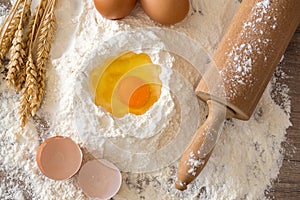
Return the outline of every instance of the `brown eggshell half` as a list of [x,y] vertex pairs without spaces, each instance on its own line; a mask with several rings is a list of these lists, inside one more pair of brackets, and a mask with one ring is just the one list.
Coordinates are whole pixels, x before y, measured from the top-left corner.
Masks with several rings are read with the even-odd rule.
[[46,176],[51,179],[56,180],[62,180],[67,179],[73,176],[80,168],[82,160],[82,152],[78,145],[74,141],[67,137],[57,136],[46,139],[41,145],[38,150],[36,157],[37,164],[41,172]]
[[99,160],[95,160],[87,162],[81,169],[79,173],[78,181],[80,186],[85,194],[91,198],[102,199],[109,199],[115,195],[119,190],[121,186],[122,181],[122,177],[120,172],[118,168],[114,165],[106,160],[103,159]]

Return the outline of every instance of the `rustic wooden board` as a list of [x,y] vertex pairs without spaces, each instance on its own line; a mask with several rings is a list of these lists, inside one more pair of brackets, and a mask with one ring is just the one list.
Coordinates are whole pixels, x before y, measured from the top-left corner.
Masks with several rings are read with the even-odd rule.
[[284,145],[286,148],[286,153],[282,168],[280,169],[280,173],[278,179],[274,183],[269,196],[277,200],[281,199],[288,200],[300,200],[300,25],[298,28],[292,39],[286,51],[282,66],[284,71],[289,77],[282,81],[288,85],[290,89],[289,94],[291,98],[291,121],[293,125],[287,131],[287,141]]

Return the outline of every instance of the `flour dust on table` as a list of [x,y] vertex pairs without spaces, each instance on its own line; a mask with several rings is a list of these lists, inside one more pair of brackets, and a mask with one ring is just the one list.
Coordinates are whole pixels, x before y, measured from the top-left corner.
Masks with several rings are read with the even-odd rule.
[[[186,19],[175,25],[168,27],[160,25],[154,22],[144,13],[139,4],[128,17],[117,21],[106,20],[99,14],[90,0],[58,0],[55,9],[58,25],[55,39],[51,51],[51,58],[47,71],[46,93],[42,106],[35,117],[29,121],[25,129],[21,130],[18,121],[18,108],[19,95],[6,85],[4,78],[5,70],[1,72],[0,87],[0,195],[1,199],[88,199],[83,193],[77,182],[77,176],[64,181],[54,181],[47,178],[40,173],[35,160],[36,152],[42,141],[49,137],[57,135],[69,136],[75,141],[79,143],[84,150],[85,160],[89,159],[87,152],[91,152],[94,157],[102,156],[101,148],[89,148],[86,144],[94,144],[87,138],[83,138],[74,119],[75,108],[85,109],[78,104],[78,96],[81,90],[78,80],[85,80],[87,75],[85,69],[97,55],[106,55],[110,53],[109,49],[103,48],[103,44],[113,45],[110,39],[119,34],[149,29],[134,43],[130,44],[121,39],[113,48],[121,47],[131,49],[133,44],[137,45],[141,51],[150,37],[156,51],[148,51],[154,63],[162,65],[168,69],[178,69],[186,79],[191,81],[190,85],[195,86],[197,81],[189,70],[191,65],[169,52],[163,51],[166,42],[151,32],[151,28],[175,31],[192,39],[206,50],[207,55],[212,55],[230,22],[240,3],[236,0],[222,1],[192,0],[193,4]],[[289,102],[286,86],[278,85],[275,77],[266,90],[252,118],[248,122],[233,120],[226,121],[223,132],[207,165],[198,178],[183,192],[176,190],[174,186],[179,159],[160,169],[144,173],[122,172],[123,182],[120,190],[114,199],[264,199],[266,192],[277,175],[282,164],[284,150],[281,145],[285,140],[286,129],[291,125],[289,118]],[[158,112],[162,109],[167,112],[155,113],[157,118],[152,123],[163,122],[158,129],[168,130],[171,134],[173,129],[179,129],[180,116],[176,115],[178,110],[176,106],[179,95],[174,96],[168,91],[163,91],[162,97],[152,109]],[[93,111],[103,120],[100,126],[104,136],[118,142],[123,138],[148,139],[154,137],[146,132],[138,134],[139,126],[135,127],[135,134],[127,132],[129,125],[119,128],[105,110],[98,109]],[[12,3],[0,3],[0,23],[2,23]],[[198,106],[199,118],[196,124],[204,120],[207,113],[205,105],[199,102]],[[274,89],[275,84],[277,93],[283,100],[280,105],[276,103],[271,93]],[[172,82],[167,80],[172,74],[167,73],[161,76],[165,79],[165,84],[171,87]],[[153,140],[153,146],[159,148],[159,140]],[[81,101],[90,101],[90,97],[81,97]],[[173,137],[167,134],[166,138],[160,137],[167,141]],[[182,51],[189,52],[190,48],[186,46]],[[129,117],[134,120],[139,124],[139,118]],[[141,120],[148,121],[146,117],[141,115]],[[177,41],[170,36],[167,41]],[[125,118],[122,123],[127,122]],[[139,163],[130,163],[134,165]]]

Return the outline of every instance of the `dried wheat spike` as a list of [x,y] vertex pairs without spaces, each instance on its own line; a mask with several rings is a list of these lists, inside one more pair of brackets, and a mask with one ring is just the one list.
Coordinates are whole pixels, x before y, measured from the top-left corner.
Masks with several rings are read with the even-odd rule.
[[25,8],[24,6],[25,10],[24,14],[23,23],[25,25],[27,25],[31,16],[31,8],[32,0],[26,0],[25,3]]
[[25,63],[26,56],[24,48],[23,34],[24,30],[21,26],[16,32],[13,41],[13,45],[11,51],[11,58],[9,63],[7,67],[8,67],[8,73],[6,78],[8,82],[8,85],[14,86],[14,87],[16,91],[20,91],[22,85],[25,80],[25,71],[24,73],[25,65],[24,67]]
[[34,41],[36,37],[36,34],[40,25],[40,23],[42,19],[46,8],[47,2],[47,0],[41,0],[39,5],[37,7],[35,13],[31,16],[29,20],[29,24],[27,32],[26,47],[27,47],[26,51],[28,54],[29,48]]
[[[13,20],[15,20],[14,16],[16,16],[16,13],[19,7],[19,5],[25,0],[17,0],[14,4],[8,15],[0,27],[0,70],[2,67],[2,62],[7,53],[9,49],[9,43],[11,43],[10,38],[10,33],[13,37],[14,34],[12,29],[11,31],[11,27],[10,24],[11,24]],[[10,31],[9,29],[10,27]],[[12,38],[11,39],[12,41]]]
[[3,59],[8,52],[10,48],[12,45],[12,41],[19,24],[22,12],[22,10],[19,10],[13,18],[11,22],[12,23],[9,23],[5,32],[4,33],[0,46],[0,52],[2,59]]
[[24,18],[30,11],[30,5],[31,1],[26,1],[23,6],[21,18],[19,22],[18,28],[15,33],[14,38],[12,42],[11,53],[11,57],[10,61],[8,65],[8,73],[6,78],[8,82],[8,85],[13,85],[16,91],[20,91],[23,83],[25,80],[25,69],[26,57],[24,39],[24,26],[25,22]]
[[20,123],[21,127],[24,128],[27,122],[27,120],[30,114],[30,104],[28,98],[29,100],[29,96],[28,93],[27,88],[23,88],[21,92],[20,102],[19,107]]
[[24,89],[22,93],[22,97],[20,101],[20,113],[21,127],[24,127],[30,114],[33,116],[35,115],[36,109],[33,109],[37,103],[38,87],[38,82],[37,78],[38,76],[36,67],[34,62],[32,53],[33,49],[33,44],[36,38],[36,35],[44,14],[48,1],[46,0],[41,0],[41,1],[34,15],[30,18],[29,23],[28,32],[28,36],[26,40],[26,47],[27,47],[25,51],[28,56],[28,59],[26,63],[26,70],[25,72],[26,76]]
[[37,43],[37,50],[36,55],[37,61],[38,77],[39,91],[37,101],[33,108],[33,109],[34,114],[38,108],[39,108],[43,98],[44,94],[45,84],[45,80],[46,66],[48,62],[51,46],[51,44],[53,40],[56,28],[56,21],[53,9],[51,9],[50,13],[47,13],[41,26]]
[[33,105],[35,105],[37,100],[38,90],[37,70],[32,57],[32,56],[31,52],[28,57],[28,59],[26,63],[26,74],[25,87],[27,91],[28,95],[29,109],[30,107],[31,115],[33,116],[36,114],[32,112]]

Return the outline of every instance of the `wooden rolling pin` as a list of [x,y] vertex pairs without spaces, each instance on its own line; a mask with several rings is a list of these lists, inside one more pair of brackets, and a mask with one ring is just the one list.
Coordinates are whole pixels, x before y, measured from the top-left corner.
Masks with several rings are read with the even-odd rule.
[[257,105],[280,60],[288,45],[290,40],[300,21],[300,0],[243,0],[227,31],[213,57],[213,62],[202,78],[196,90],[197,95],[204,101],[208,102],[209,110],[209,115],[205,123],[198,130],[183,155],[179,167],[177,180],[175,184],[176,188],[180,190],[185,190],[188,184],[193,181],[202,170],[209,158],[218,138],[219,131],[225,119],[231,117],[243,120],[248,120],[251,116]]

